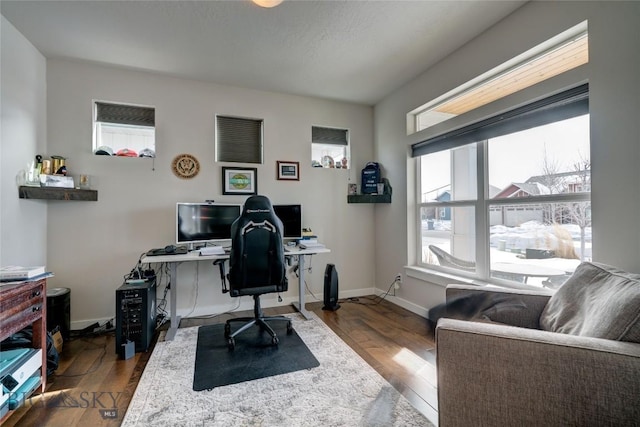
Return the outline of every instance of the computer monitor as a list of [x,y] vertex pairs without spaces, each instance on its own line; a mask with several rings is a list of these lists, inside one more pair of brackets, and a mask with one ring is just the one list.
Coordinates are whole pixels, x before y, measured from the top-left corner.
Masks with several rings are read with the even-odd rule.
[[188,244],[192,246],[195,244],[203,244],[213,242],[218,242],[231,239],[231,224],[240,216],[242,206],[238,204],[202,203],[186,203],[178,202],[176,206],[176,240],[177,244]]
[[290,205],[273,205],[274,212],[283,223],[283,238],[288,239],[300,239],[302,236],[302,220],[301,205],[297,204],[292,204]]

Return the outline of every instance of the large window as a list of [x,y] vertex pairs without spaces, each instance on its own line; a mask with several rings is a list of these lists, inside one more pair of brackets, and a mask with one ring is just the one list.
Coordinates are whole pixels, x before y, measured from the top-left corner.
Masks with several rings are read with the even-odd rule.
[[417,209],[419,235],[417,241],[420,265],[485,280],[504,280],[554,288],[565,281],[581,260],[591,260],[590,149],[588,103],[588,85],[583,85],[487,120],[414,145],[413,154],[419,161],[419,202]]

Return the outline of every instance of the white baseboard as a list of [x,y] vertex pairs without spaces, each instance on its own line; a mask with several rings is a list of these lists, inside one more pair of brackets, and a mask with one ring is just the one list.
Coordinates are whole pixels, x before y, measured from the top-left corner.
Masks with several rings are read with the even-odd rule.
[[[196,309],[178,309],[177,313],[181,317],[185,318],[189,317],[212,316],[223,314],[232,311],[244,311],[253,309],[253,299],[247,295],[243,297],[233,298],[229,297],[225,304],[196,306]],[[298,296],[283,297],[282,303],[278,301],[276,294],[265,295],[261,299],[261,304],[263,308],[269,308],[290,305],[294,302],[298,302]],[[385,299],[421,316],[426,317],[428,310],[404,299],[390,295],[387,295]],[[360,297],[374,294],[380,296],[385,293],[372,287],[343,291],[339,291],[339,299],[352,298]],[[103,324],[110,320],[115,321],[115,314],[111,317],[80,320],[71,322],[71,330],[81,330],[95,323]],[[305,303],[323,302],[323,295],[321,290],[314,295],[306,294],[305,299]]]
[[[422,317],[427,318],[428,314],[428,309],[424,307],[418,305],[412,302],[393,295],[386,295],[385,299],[418,315]],[[382,297],[387,291],[376,290],[378,296]]]

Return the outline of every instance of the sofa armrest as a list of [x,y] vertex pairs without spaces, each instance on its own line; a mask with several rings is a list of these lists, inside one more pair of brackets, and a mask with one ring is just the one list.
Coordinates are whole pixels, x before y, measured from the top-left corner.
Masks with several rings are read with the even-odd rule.
[[584,337],[489,323],[442,319],[438,324],[436,336],[437,352],[439,427],[479,425],[503,426],[634,425],[640,420],[640,406],[637,401],[640,394],[640,344]]
[[492,321],[520,327],[538,329],[540,316],[549,299],[553,293],[545,289],[535,290],[521,290],[517,289],[479,286],[472,285],[452,284],[447,286],[446,291],[446,298],[447,302],[466,295],[471,295],[480,293],[492,295],[496,300],[501,299],[506,299],[513,302],[520,302],[524,306],[517,306],[509,308],[496,310],[492,312],[488,313]]

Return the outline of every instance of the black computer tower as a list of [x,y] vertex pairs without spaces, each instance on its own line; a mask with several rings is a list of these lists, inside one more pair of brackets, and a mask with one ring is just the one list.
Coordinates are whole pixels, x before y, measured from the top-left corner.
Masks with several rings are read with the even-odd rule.
[[156,324],[156,282],[155,277],[149,277],[142,283],[133,283],[125,284],[116,290],[116,353],[120,354],[124,351],[122,346],[129,341],[135,342],[135,352],[142,352],[148,350],[154,335]]
[[324,280],[324,305],[322,309],[327,310],[334,311],[340,308],[340,306],[338,303],[338,276],[337,271],[334,264],[327,264],[325,271]]

